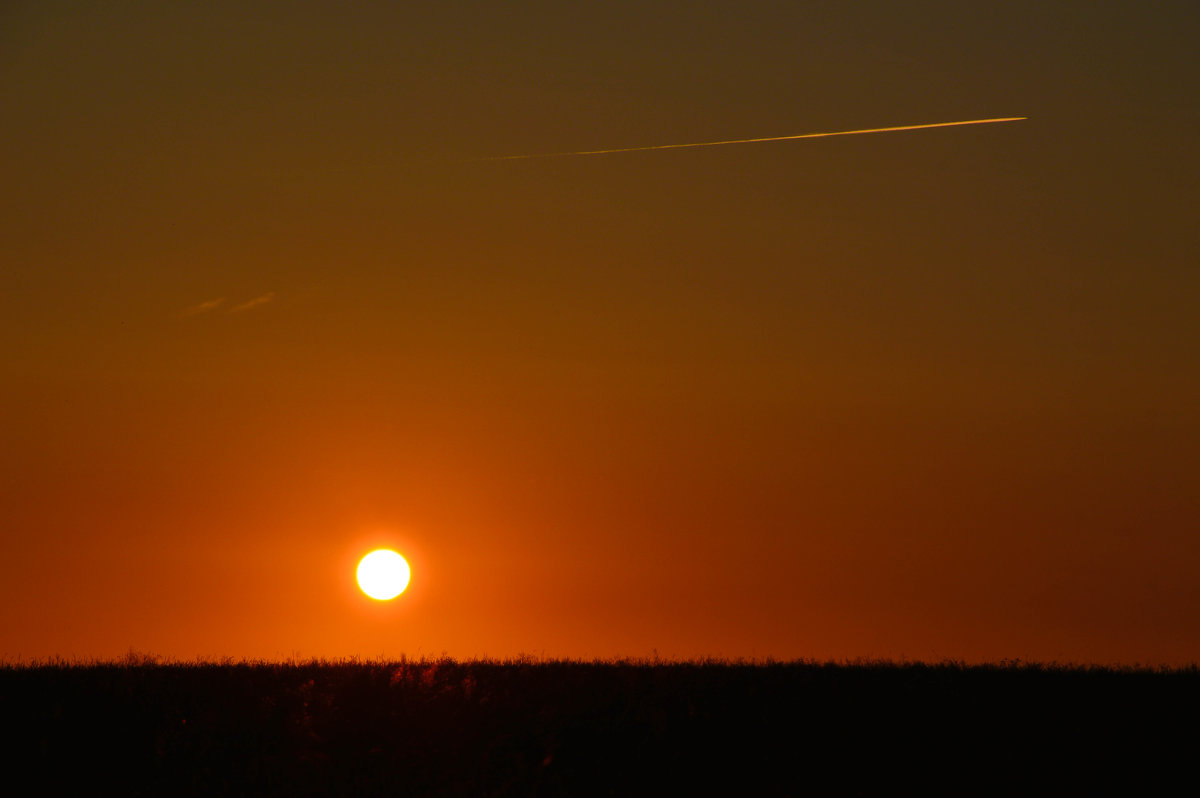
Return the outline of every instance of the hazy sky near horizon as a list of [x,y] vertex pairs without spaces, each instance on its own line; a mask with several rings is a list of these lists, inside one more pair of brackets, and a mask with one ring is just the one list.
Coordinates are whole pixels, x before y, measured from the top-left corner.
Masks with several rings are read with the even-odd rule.
[[[1003,658],[1175,663],[1200,660],[1200,154],[1200,14],[1192,2],[689,2],[197,3],[5,2],[0,25],[0,657],[118,656],[131,648],[168,656],[490,655]],[[834,138],[509,162],[494,157],[774,136],[1010,116],[1028,121]],[[411,589],[389,605],[366,600],[352,584],[354,562],[372,545],[392,545],[411,560]]]

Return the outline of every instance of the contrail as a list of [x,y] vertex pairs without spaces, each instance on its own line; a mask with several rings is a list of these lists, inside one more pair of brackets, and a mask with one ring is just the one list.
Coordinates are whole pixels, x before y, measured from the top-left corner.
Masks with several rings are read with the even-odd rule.
[[512,160],[538,158],[609,154],[657,150],[706,147],[735,144],[757,143],[852,135],[914,130],[1018,121],[1027,119],[1027,117],[1006,117],[898,126],[829,132],[822,132],[793,135],[704,142],[606,149],[585,151],[497,156],[485,160]]

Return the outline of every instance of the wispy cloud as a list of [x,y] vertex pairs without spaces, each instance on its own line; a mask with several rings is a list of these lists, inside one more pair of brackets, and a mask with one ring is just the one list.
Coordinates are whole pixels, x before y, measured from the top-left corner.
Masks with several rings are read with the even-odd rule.
[[265,294],[234,306],[228,310],[228,313],[237,313],[249,310],[255,308],[273,301],[275,294],[274,292],[269,292]]
[[817,138],[916,130],[1019,121],[1027,119],[1026,117],[1007,117],[907,125],[875,128],[778,136],[703,142],[603,149],[598,150],[552,153],[526,154],[493,157],[484,160],[515,160],[537,158],[610,154],[686,148],[708,147],[726,145],[784,141]]
[[186,309],[180,313],[181,317],[188,317],[209,312],[215,310],[219,307],[227,300],[223,297],[199,303]]

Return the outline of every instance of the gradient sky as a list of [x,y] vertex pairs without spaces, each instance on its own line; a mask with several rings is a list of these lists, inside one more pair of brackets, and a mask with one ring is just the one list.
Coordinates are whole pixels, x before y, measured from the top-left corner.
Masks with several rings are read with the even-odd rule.
[[[0,30],[0,657],[117,657],[132,649],[173,658],[420,655],[892,657],[1179,663],[1200,660],[1200,105],[1200,16],[1193,2],[779,2],[97,3],[4,2]],[[1030,117],[1007,124],[601,156],[504,161],[497,156],[748,138],[1006,116]],[[410,558],[414,581],[400,600],[375,604],[353,585],[354,562],[373,545],[391,545]]]

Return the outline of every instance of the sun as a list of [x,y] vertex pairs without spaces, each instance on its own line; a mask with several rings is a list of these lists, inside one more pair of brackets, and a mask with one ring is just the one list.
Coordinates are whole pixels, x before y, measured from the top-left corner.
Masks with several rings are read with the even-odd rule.
[[359,563],[357,569],[357,580],[360,587],[367,596],[381,601],[393,599],[405,590],[410,580],[410,569],[408,563],[400,554],[388,549],[379,549],[366,554]]

